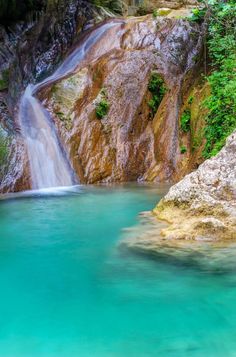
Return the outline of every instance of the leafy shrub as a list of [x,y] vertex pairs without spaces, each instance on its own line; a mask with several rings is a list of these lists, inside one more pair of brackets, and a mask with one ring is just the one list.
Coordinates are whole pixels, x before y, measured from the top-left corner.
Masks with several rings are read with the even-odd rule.
[[206,158],[213,156],[224,146],[226,139],[236,128],[236,41],[235,31],[236,25],[236,7],[234,1],[228,1],[227,3],[223,2],[218,2],[213,5],[211,9],[212,13],[210,18],[209,27],[208,49],[212,63],[213,71],[208,77],[211,89],[211,94],[205,102],[208,112],[205,131],[206,144],[202,155]]
[[107,115],[109,108],[109,104],[106,99],[103,99],[97,104],[96,109],[96,115],[98,119],[102,119],[103,118]]
[[155,19],[158,15],[158,12],[155,8],[155,10],[153,10],[153,16]]
[[185,109],[180,119],[181,130],[186,133],[190,130],[191,113],[189,109]]
[[206,12],[206,8],[194,8],[196,9],[192,9],[192,14],[190,18],[190,20],[198,23],[201,23],[204,19]]
[[151,77],[149,81],[148,88],[151,93],[152,93],[152,97],[148,104],[151,109],[151,112],[153,118],[155,114],[156,113],[161,102],[167,90],[165,83],[161,76],[157,73],[152,73]]
[[181,145],[180,150],[181,154],[183,154],[187,152],[187,148],[183,145]]

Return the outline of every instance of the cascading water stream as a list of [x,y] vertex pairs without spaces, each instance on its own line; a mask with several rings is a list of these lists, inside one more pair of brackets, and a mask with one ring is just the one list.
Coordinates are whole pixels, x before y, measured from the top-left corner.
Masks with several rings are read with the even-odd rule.
[[79,47],[74,50],[52,75],[36,85],[29,85],[26,89],[23,95],[20,103],[19,118],[21,129],[26,145],[28,154],[32,184],[33,189],[61,186],[69,186],[75,183],[73,177],[73,171],[67,158],[61,146],[49,112],[44,107],[40,101],[34,96],[39,89],[60,79],[73,72],[86,55],[93,45],[103,36],[106,31],[120,23],[118,21],[107,23],[96,29],[89,35]]

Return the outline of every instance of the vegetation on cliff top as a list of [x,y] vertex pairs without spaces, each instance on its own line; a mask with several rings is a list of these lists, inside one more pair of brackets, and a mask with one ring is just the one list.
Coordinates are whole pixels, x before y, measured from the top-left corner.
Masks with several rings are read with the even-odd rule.
[[[204,134],[201,140],[205,137],[205,145],[202,154],[204,158],[209,158],[217,154],[225,144],[227,138],[236,128],[236,0],[222,1],[209,1],[200,1],[201,7],[193,12],[193,16],[191,16],[190,21],[198,22],[202,22],[205,16],[207,27],[207,33],[206,44],[208,61],[210,72],[206,77],[210,87],[210,94],[201,104],[203,110],[207,110],[207,114],[205,120]],[[191,126],[191,113],[188,107],[182,114],[180,118],[180,126],[182,133],[189,133]]]
[[212,67],[212,71],[207,80],[209,81],[211,89],[211,94],[204,103],[209,110],[206,120],[205,136],[206,140],[206,144],[202,155],[206,158],[213,156],[224,146],[226,139],[236,128],[236,4],[235,0],[225,1],[216,2],[211,6],[208,33],[208,49]]

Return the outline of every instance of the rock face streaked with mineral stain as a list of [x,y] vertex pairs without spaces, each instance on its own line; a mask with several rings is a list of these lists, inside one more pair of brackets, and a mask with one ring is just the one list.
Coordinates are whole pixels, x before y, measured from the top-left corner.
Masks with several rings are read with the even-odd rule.
[[[43,103],[52,113],[62,141],[68,153],[73,167],[82,183],[113,182],[138,180],[155,181],[162,181],[176,179],[182,175],[179,163],[182,159],[179,147],[179,115],[184,89],[183,81],[189,81],[188,87],[197,68],[196,59],[202,48],[201,27],[197,24],[184,20],[162,17],[155,19],[151,16],[127,19],[106,31],[105,35],[96,43],[74,73],[42,90],[39,96]],[[153,72],[160,74],[164,80],[167,91],[153,119],[148,103],[152,97],[148,89],[148,83]],[[101,119],[96,118],[96,107],[104,99],[109,105],[108,113]]]

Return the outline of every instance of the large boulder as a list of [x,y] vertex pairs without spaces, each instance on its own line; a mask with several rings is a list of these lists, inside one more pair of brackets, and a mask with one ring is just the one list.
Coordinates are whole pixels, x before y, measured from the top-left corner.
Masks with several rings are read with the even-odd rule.
[[217,241],[236,240],[236,140],[236,130],[228,139],[224,148],[220,151],[218,155],[206,161],[195,171],[188,175],[182,180],[171,188],[166,196],[160,202],[154,210],[154,214],[160,219],[169,222],[168,227],[162,230],[161,235],[166,239],[182,240],[211,241]]

